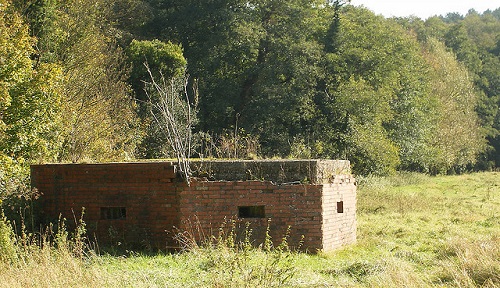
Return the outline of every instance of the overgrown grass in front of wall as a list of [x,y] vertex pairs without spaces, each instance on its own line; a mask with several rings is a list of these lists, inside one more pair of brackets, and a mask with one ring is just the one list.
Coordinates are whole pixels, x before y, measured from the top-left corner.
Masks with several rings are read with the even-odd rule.
[[[226,287],[500,287],[500,173],[491,172],[466,175],[433,177],[417,174],[401,174],[395,177],[359,179],[358,202],[358,243],[332,252],[314,255],[293,253],[286,249],[286,242],[280,247],[271,248],[263,242],[260,249],[250,248],[245,241],[238,243],[231,242],[230,233],[203,246],[189,245],[190,249],[182,253],[147,255],[130,252],[126,255],[118,256],[75,253],[75,237],[61,238],[70,239],[62,244],[25,246],[22,241],[12,242],[16,256],[8,261],[0,256],[0,286],[7,287]],[[5,239],[5,232],[0,233],[0,245],[5,245]],[[0,224],[0,231],[7,227]]]

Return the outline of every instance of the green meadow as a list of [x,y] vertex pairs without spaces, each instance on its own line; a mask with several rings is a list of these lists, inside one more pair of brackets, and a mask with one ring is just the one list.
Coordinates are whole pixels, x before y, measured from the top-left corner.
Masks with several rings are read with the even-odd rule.
[[289,251],[285,240],[280,246],[272,247],[267,243],[262,243],[259,248],[252,248],[249,242],[236,243],[230,234],[221,237],[204,246],[190,245],[185,252],[171,254],[124,251],[120,254],[97,253],[85,248],[79,233],[70,231],[54,236],[54,240],[30,240],[30,235],[13,236],[4,222],[0,226],[0,287],[7,287],[500,287],[500,172],[490,172],[451,176],[427,176],[420,174],[407,173],[385,178],[370,177],[358,179],[358,195],[357,210],[358,232],[357,243],[329,253],[306,254]]

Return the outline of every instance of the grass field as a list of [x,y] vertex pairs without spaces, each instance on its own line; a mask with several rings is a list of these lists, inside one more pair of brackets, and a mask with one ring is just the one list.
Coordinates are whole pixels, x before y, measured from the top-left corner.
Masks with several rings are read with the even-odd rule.
[[[403,174],[389,178],[359,178],[358,201],[358,243],[330,253],[320,253],[316,255],[291,253],[283,249],[274,249],[270,252],[231,244],[226,238],[210,248],[194,248],[189,252],[167,255],[162,254],[150,255],[128,253],[124,256],[117,256],[73,253],[78,243],[41,248],[18,248],[10,260],[0,255],[0,287],[7,287],[500,287],[500,172],[491,172],[454,176],[441,176],[433,177],[417,174]],[[0,236],[0,253],[5,244]]]

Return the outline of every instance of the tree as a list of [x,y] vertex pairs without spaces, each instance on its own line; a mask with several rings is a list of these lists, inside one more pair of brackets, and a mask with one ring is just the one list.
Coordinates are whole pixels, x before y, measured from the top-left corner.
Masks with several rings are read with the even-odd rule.
[[[317,72],[313,64],[319,57],[320,49],[310,35],[316,33],[310,29],[322,1],[237,1],[220,0],[211,2],[189,1],[162,1],[157,7],[161,12],[151,25],[168,27],[158,31],[159,36],[168,36],[182,44],[188,63],[188,70],[190,75],[200,80],[200,94],[204,95],[200,101],[200,128],[209,131],[222,132],[226,129],[242,128],[251,133],[266,133],[261,139],[274,149],[284,147],[288,137],[282,138],[278,143],[273,144],[276,133],[287,134],[289,119],[280,119],[281,115],[289,114],[282,109],[291,109],[298,113],[297,103],[306,106],[311,96],[300,93],[300,86],[314,86],[314,78]],[[308,78],[302,80],[297,73],[301,72]],[[276,131],[267,133],[268,129]]]
[[191,177],[190,160],[192,149],[192,141],[193,137],[192,130],[196,122],[196,108],[198,100],[197,95],[196,85],[193,86],[193,94],[195,98],[192,104],[188,92],[188,78],[183,75],[176,75],[170,78],[160,77],[157,81],[146,62],[145,66],[150,76],[150,82],[146,82],[146,92],[148,96],[150,109],[151,114],[158,132],[162,133],[176,159],[181,174],[189,186]]
[[[133,40],[127,49],[128,60],[132,63],[132,71],[129,80],[134,90],[137,106],[137,110],[145,131],[145,135],[138,148],[138,156],[142,158],[158,158],[172,156],[175,150],[171,150],[173,146],[168,144],[168,140],[165,136],[164,131],[165,127],[160,127],[155,119],[151,118],[151,105],[161,104],[166,96],[163,90],[170,86],[170,81],[177,82],[179,77],[184,77],[186,69],[187,62],[183,55],[182,46],[168,42],[162,42],[158,40],[146,41],[141,41]],[[169,85],[153,85],[153,87],[163,89],[152,89],[157,92],[147,94],[147,89],[151,88],[148,83],[152,80],[155,80],[163,84],[167,83]],[[154,81],[154,84],[159,84]]]
[[61,71],[59,66],[52,64],[34,65],[30,57],[34,54],[33,45],[36,41],[28,34],[28,26],[24,24],[21,17],[15,10],[10,1],[0,0],[0,158],[0,191],[1,197],[27,186],[27,164],[37,161],[46,160],[54,160],[60,143],[56,131],[59,127],[60,122],[58,117],[61,106],[61,99],[59,94]]
[[126,52],[129,60],[132,64],[132,71],[130,75],[130,81],[138,99],[142,101],[148,100],[144,96],[145,81],[149,80],[151,76],[158,79],[162,77],[169,79],[183,75],[185,72],[187,62],[183,55],[183,51],[181,46],[168,42],[163,42],[155,39],[151,41],[143,41],[133,40],[127,48]]
[[480,59],[477,47],[469,38],[467,34],[467,30],[463,24],[459,23],[452,26],[448,31],[445,36],[445,42],[446,46],[452,48],[457,57],[457,59],[466,65],[472,74],[472,76],[476,76],[478,72],[482,69],[481,65],[482,65],[481,59]]
[[[485,68],[480,47],[468,38],[468,26],[460,27],[460,19],[434,17],[425,22],[419,19],[386,19],[367,10],[346,5],[341,1],[272,1],[268,0],[162,1],[149,0],[154,16],[144,27],[149,30],[142,37],[159,40],[132,42],[133,80],[137,96],[142,94],[143,62],[164,50],[171,50],[164,63],[169,61],[171,69],[178,67],[170,60],[188,58],[186,72],[199,81],[200,99],[200,124],[195,128],[207,132],[239,134],[241,130],[259,139],[264,156],[298,156],[351,159],[357,173],[387,174],[397,169],[440,172],[471,165],[477,152],[481,150],[481,134],[468,134],[456,125],[477,129],[475,114],[469,110],[476,105],[477,96],[460,66],[433,42],[446,40],[464,62],[480,75]],[[453,147],[460,150],[461,156],[449,150],[438,136],[451,131],[474,140],[467,144],[457,140]],[[490,116],[483,118],[494,123],[490,96],[482,112]],[[492,92],[495,88],[486,84],[494,82],[494,70],[492,65],[483,84]],[[456,118],[456,122],[450,122],[442,117],[447,113]],[[460,109],[468,111],[464,119],[457,119]],[[467,17],[478,17],[476,12]]]
[[448,172],[453,169],[459,170],[475,163],[477,156],[484,148],[484,138],[475,109],[478,102],[478,98],[466,68],[456,61],[454,55],[446,50],[444,45],[435,40],[429,42],[428,51],[426,55],[427,61],[432,66],[431,79],[432,94],[438,102],[437,126],[431,144],[435,147],[431,171],[438,173]]
[[467,31],[468,40],[472,42],[477,48],[479,57],[482,63],[480,70],[476,72],[475,85],[481,90],[480,101],[477,110],[480,118],[481,124],[486,134],[489,148],[487,149],[486,153],[482,155],[481,168],[491,169],[492,167],[500,165],[500,62],[500,17],[498,17],[500,9],[493,11],[486,11],[481,15],[474,13],[469,13],[462,22]]
[[[317,106],[321,112],[318,123],[314,130],[321,131],[315,141],[322,143],[322,148],[330,144],[331,149],[324,149],[323,156],[332,157],[344,154],[350,159],[355,159],[353,163],[359,173],[367,173],[384,174],[392,172],[397,168],[423,170],[423,166],[429,162],[428,155],[430,134],[432,130],[431,118],[428,113],[432,113],[433,105],[427,86],[427,66],[420,52],[417,41],[393,20],[388,20],[365,9],[349,7],[344,8],[340,24],[340,28],[336,42],[338,46],[335,53],[326,53],[325,62],[325,81],[326,97],[319,94]],[[337,129],[336,133],[326,132],[330,130]],[[333,148],[331,143],[337,143]]]
[[139,136],[131,94],[131,90],[127,83],[127,71],[124,67],[125,59],[122,50],[118,48],[114,40],[110,35],[114,28],[109,21],[113,5],[113,1],[70,1],[59,2],[50,22],[51,29],[40,28],[45,31],[39,39],[42,47],[39,51],[41,63],[61,63],[63,74],[61,92],[64,96],[62,110],[63,127],[59,132],[63,142],[58,157],[58,161],[100,161],[132,158]]
[[30,35],[38,40],[36,44],[36,47],[38,54],[44,54],[44,56],[50,56],[45,53],[51,47],[53,38],[53,37],[59,34],[56,30],[55,22],[57,18],[58,8],[60,4],[58,0],[12,0],[13,3],[17,10],[24,18],[30,29]]
[[341,107],[347,111],[348,128],[345,132],[345,151],[347,158],[351,160],[353,164],[353,170],[360,174],[365,175],[372,174],[385,175],[393,173],[400,163],[399,149],[385,128],[384,123],[391,120],[394,116],[390,106],[389,98],[391,95],[382,90],[377,91],[363,79],[356,80],[354,75],[347,83],[343,83],[339,86],[336,96],[341,104]]
[[498,121],[499,101],[500,97],[498,91],[500,74],[498,53],[494,54],[500,29],[500,23],[497,10],[493,11],[486,11],[481,15],[472,9],[464,18],[460,15],[450,14],[445,17],[433,17],[426,20],[424,28],[413,25],[407,26],[415,31],[420,42],[425,46],[428,41],[438,40],[443,42],[455,53],[457,60],[467,67],[470,77],[473,81],[479,98],[476,109],[479,116],[481,128],[488,141],[489,148],[481,155],[478,168],[483,169],[490,169],[500,163],[500,148],[498,138],[500,134]]
[[12,98],[10,94],[11,89],[30,78],[31,74],[31,63],[30,56],[32,52],[32,47],[33,41],[28,34],[28,27],[23,24],[21,19],[17,13],[12,8],[10,1],[2,0],[0,8],[0,16],[2,21],[0,23],[0,52],[2,64],[0,67],[0,120],[0,127],[3,137],[6,127],[4,116],[5,111],[11,104]]

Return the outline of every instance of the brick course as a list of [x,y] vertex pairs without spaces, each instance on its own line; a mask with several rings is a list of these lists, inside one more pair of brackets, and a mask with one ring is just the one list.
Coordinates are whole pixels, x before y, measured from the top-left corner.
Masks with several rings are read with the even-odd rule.
[[[240,176],[229,179],[214,179],[214,174],[198,168],[197,173],[208,177],[194,179],[189,186],[177,175],[175,166],[170,162],[84,164],[59,164],[35,165],[31,167],[32,186],[37,188],[43,195],[40,199],[42,220],[46,223],[56,221],[59,215],[69,219],[79,218],[85,206],[85,219],[91,239],[95,237],[100,245],[115,244],[119,242],[163,249],[173,248],[179,245],[173,237],[176,231],[196,230],[193,236],[199,240],[217,233],[222,225],[229,220],[234,220],[240,231],[249,221],[255,243],[262,243],[268,225],[273,240],[279,243],[290,226],[288,244],[296,248],[304,235],[302,248],[312,252],[319,250],[328,251],[356,241],[356,189],[355,180],[349,172],[347,161],[309,160],[304,161],[214,161],[202,164],[219,174],[218,178],[229,178],[220,174],[229,175],[233,164]],[[251,179],[250,175],[257,175],[254,171],[244,171],[249,167],[256,168],[263,175],[279,175],[279,179]],[[262,205],[264,215],[248,215],[241,217],[239,209],[251,211],[260,211]],[[123,209],[127,215],[120,219],[107,219],[101,215],[106,210],[109,215],[120,216]],[[293,178],[273,170],[287,171]],[[337,212],[337,207],[343,207],[342,213]],[[201,167],[199,161],[194,167]]]

